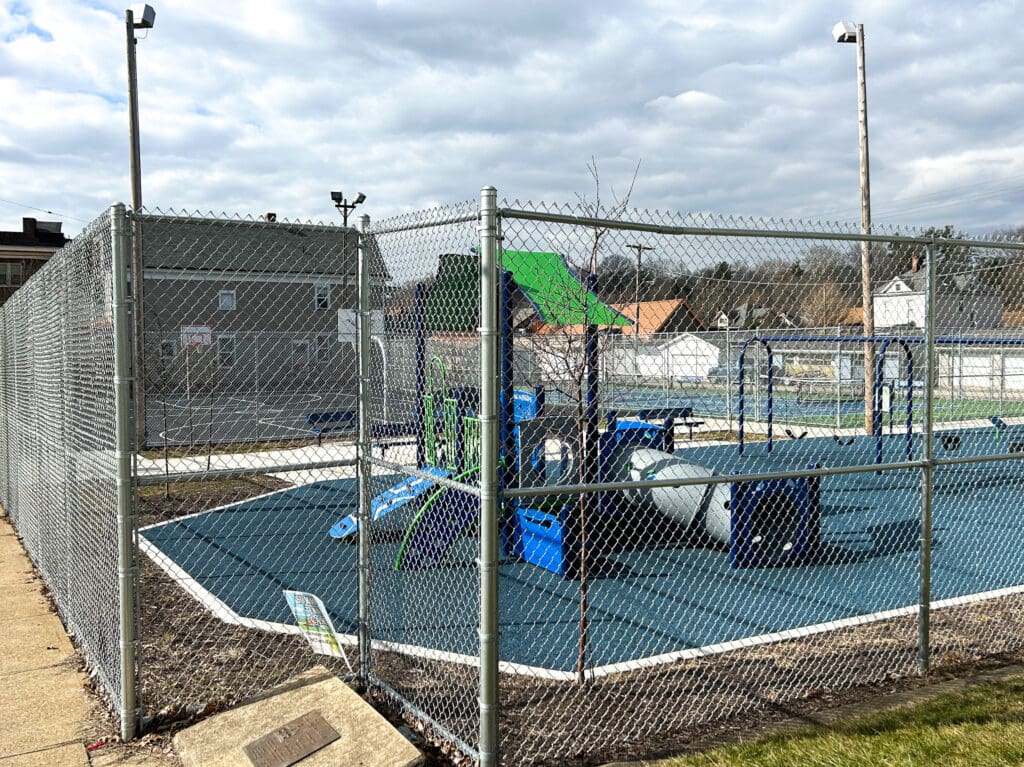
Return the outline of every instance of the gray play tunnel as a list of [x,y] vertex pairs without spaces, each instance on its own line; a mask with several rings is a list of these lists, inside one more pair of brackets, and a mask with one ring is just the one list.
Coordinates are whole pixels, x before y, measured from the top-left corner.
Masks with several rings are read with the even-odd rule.
[[[713,540],[727,545],[730,541],[731,526],[730,487],[728,483],[632,489],[623,492],[629,501],[641,509],[663,514],[688,529],[696,520],[701,519],[705,531]],[[639,448],[630,452],[624,474],[634,481],[661,479],[696,479],[716,476],[715,472],[708,468],[690,463],[675,455],[648,448]]]

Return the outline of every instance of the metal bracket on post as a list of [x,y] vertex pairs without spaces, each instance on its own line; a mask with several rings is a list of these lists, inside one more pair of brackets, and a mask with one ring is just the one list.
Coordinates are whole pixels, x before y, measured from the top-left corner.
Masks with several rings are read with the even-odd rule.
[[934,235],[932,241],[927,247],[925,294],[925,311],[924,346],[926,355],[922,433],[922,457],[924,464],[921,469],[920,574],[920,584],[918,632],[918,660],[919,670],[922,675],[928,673],[930,666],[930,616],[931,582],[932,508],[933,462],[933,389],[935,378],[935,291],[937,267],[936,260],[937,251]]
[[124,204],[117,204],[111,208],[112,276],[111,317],[114,340],[114,383],[117,520],[120,663],[121,678],[120,699],[121,739],[126,741],[135,738],[137,726],[137,634],[134,495],[133,465],[135,449],[134,434],[132,343],[132,301],[128,291],[130,237]]
[[481,253],[480,283],[481,297],[480,335],[481,343],[480,445],[480,488],[481,492],[479,569],[480,575],[480,664],[478,697],[479,709],[479,767],[498,767],[498,587],[499,445],[500,441],[499,412],[500,367],[499,362],[499,295],[497,193],[495,187],[482,188],[479,232]]
[[370,599],[370,566],[369,555],[372,487],[371,464],[372,441],[370,374],[371,337],[370,316],[370,286],[371,278],[368,239],[370,220],[369,215],[362,215],[360,220],[357,256],[358,286],[358,312],[357,316],[358,342],[357,352],[359,373],[358,382],[358,487],[359,509],[358,547],[358,654],[357,685],[361,692],[368,686],[371,662]]

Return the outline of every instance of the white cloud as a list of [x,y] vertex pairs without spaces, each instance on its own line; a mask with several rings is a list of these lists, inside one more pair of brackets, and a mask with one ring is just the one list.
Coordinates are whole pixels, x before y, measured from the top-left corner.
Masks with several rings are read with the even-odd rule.
[[[333,218],[327,191],[340,186],[368,193],[367,211],[377,218],[433,202],[474,198],[482,184],[496,184],[502,196],[572,202],[591,189],[586,163],[597,156],[606,180],[624,186],[639,158],[643,161],[633,200],[641,206],[782,216],[858,218],[855,66],[853,46],[836,46],[828,33],[837,15],[813,2],[693,2],[684,9],[668,0],[544,3],[535,1],[485,7],[458,0],[362,4],[249,2],[203,3],[171,0],[157,4],[156,26],[138,44],[144,190],[147,205],[247,213],[275,210],[283,217]],[[871,2],[858,6],[867,39],[873,206],[878,216],[901,209],[921,223],[952,223],[962,228],[1020,224],[1020,191],[1003,181],[1021,170],[1015,152],[1023,136],[1017,126],[1024,71],[1010,34],[1017,13],[1013,2],[982,3],[967,12],[949,1],[931,5],[924,16],[916,2]],[[0,100],[13,107],[0,111],[0,170],[6,199],[88,220],[116,198],[128,198],[124,4],[108,0],[21,0],[0,7]],[[959,182],[994,191],[988,198],[951,207]],[[0,228],[13,228],[24,209],[0,203]]]

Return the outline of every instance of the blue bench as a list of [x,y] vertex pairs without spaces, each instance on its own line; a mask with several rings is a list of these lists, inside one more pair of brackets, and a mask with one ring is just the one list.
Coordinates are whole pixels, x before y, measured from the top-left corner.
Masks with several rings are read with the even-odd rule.
[[317,444],[321,445],[323,433],[339,430],[350,430],[355,428],[356,410],[345,410],[343,411],[331,411],[312,413],[307,414],[305,419],[307,424],[317,436]]

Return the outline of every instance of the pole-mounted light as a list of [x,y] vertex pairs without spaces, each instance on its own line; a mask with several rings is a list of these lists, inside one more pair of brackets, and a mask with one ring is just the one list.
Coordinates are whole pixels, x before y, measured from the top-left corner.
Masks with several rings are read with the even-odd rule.
[[352,202],[346,200],[342,191],[331,191],[331,198],[334,203],[336,208],[342,213],[343,219],[343,225],[347,227],[347,220],[350,211],[367,199],[364,193],[359,192]]

